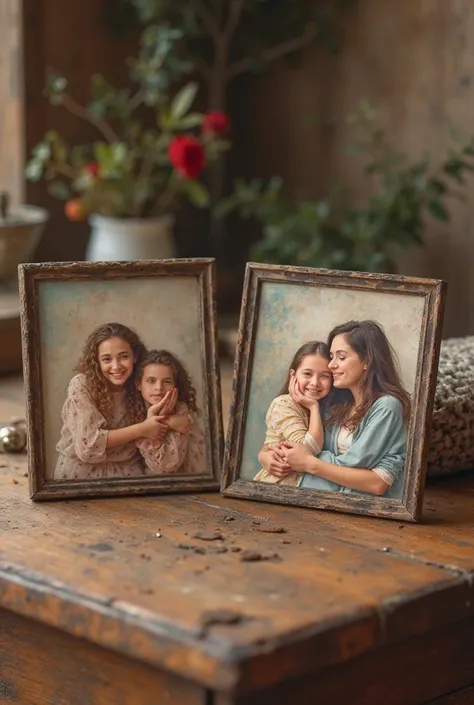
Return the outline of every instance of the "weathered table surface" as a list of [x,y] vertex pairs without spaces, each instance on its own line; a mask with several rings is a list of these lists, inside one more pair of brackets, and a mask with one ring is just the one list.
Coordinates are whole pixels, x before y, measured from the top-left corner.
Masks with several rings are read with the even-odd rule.
[[[423,525],[417,525],[228,499],[216,494],[128,498],[32,503],[27,496],[26,459],[22,456],[0,455],[0,702],[94,705],[183,703],[200,705],[330,703],[403,705],[426,703],[459,690],[439,703],[474,703],[474,616],[474,474],[431,483],[426,495]],[[265,560],[245,561],[245,550],[259,554]],[[215,531],[222,537],[211,541],[205,537]]]

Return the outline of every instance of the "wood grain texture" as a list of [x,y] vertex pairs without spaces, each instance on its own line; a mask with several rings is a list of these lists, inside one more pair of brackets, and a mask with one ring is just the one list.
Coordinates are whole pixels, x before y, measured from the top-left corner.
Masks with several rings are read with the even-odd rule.
[[11,702],[23,705],[158,705],[207,705],[205,691],[196,685],[140,663],[133,659],[96,647],[85,641],[0,609],[0,702]]
[[[221,489],[228,496],[258,499],[262,501],[365,514],[417,522],[421,516],[422,497],[426,471],[430,421],[433,407],[441,336],[441,327],[446,291],[445,283],[441,281],[383,274],[376,274],[247,263],[234,370],[233,396],[224,456]],[[243,447],[253,360],[259,317],[259,300],[262,284],[269,281],[304,286],[319,286],[417,296],[424,297],[424,308],[418,357],[415,389],[412,401],[412,417],[408,431],[405,487],[401,500],[365,495],[352,495],[322,492],[288,486],[259,483],[239,478]]]
[[[222,458],[223,444],[220,374],[218,365],[215,290],[214,260],[209,258],[127,262],[79,262],[28,264],[20,265],[19,272],[20,306],[28,436],[30,495],[36,500],[86,496],[97,496],[207,490],[218,488]],[[93,481],[50,481],[46,477],[43,394],[44,394],[41,366],[41,333],[39,319],[40,282],[53,281],[101,281],[169,277],[174,276],[196,278],[198,283],[201,338],[204,342],[202,352],[202,367],[205,371],[204,390],[205,412],[205,427],[207,431],[207,455],[210,467],[203,474],[191,476],[126,478]]]
[[[474,569],[474,476],[434,484],[427,492],[424,524],[416,525],[230,499],[219,494],[65,501],[60,503],[31,503],[27,496],[26,463],[23,457],[5,456],[5,467],[0,468],[0,607],[12,612],[211,689],[244,694],[327,670],[384,649],[447,630],[474,619],[472,576]],[[263,560],[248,562],[241,559],[245,551],[257,552]]]
[[[348,702],[359,705],[425,705],[440,693],[450,692],[461,687],[466,694],[465,686],[474,683],[474,671],[472,664],[474,649],[474,619],[472,619],[445,628],[367,653],[344,664],[337,665],[296,680],[288,680],[268,690],[234,697],[230,696],[217,697],[214,705],[293,705],[300,702],[306,705],[331,705]],[[472,699],[463,699],[462,694],[455,694],[451,699],[443,698],[440,705],[472,703]]]
[[427,704],[428,705],[474,705],[474,687],[471,687],[446,695]]

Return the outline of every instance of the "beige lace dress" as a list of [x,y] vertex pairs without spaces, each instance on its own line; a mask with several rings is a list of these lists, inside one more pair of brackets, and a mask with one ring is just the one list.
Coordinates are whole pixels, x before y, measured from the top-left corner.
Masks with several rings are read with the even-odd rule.
[[116,392],[113,397],[115,404],[107,418],[100,413],[86,387],[84,375],[78,374],[70,381],[67,397],[62,410],[61,417],[63,425],[60,439],[56,447],[58,458],[54,474],[54,480],[134,477],[146,475],[146,470],[137,449],[134,441],[111,449],[106,448],[108,430],[122,428],[129,425],[126,418],[126,391]]
[[149,439],[138,439],[137,446],[146,464],[148,475],[170,475],[179,473],[192,474],[204,474],[206,470],[206,447],[204,434],[193,415],[189,412],[185,403],[179,401],[176,408],[176,413],[189,413],[191,424],[189,434],[181,434],[175,431],[168,431],[163,443],[159,444]]

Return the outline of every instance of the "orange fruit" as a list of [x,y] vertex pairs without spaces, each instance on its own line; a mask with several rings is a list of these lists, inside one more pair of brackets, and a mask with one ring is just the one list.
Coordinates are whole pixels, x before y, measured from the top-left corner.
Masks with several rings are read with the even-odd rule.
[[69,220],[74,221],[80,221],[85,220],[87,214],[82,203],[80,199],[71,199],[66,202],[64,210],[66,215]]

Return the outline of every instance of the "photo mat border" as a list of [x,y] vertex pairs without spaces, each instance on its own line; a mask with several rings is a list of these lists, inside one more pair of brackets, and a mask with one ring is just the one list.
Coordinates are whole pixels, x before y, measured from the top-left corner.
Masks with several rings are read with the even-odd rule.
[[[32,500],[68,499],[78,497],[93,497],[205,491],[219,489],[224,442],[220,374],[218,358],[215,261],[212,257],[182,259],[105,262],[52,262],[20,264],[18,268],[23,365],[26,407],[29,495]],[[205,415],[207,459],[210,473],[190,476],[182,475],[129,478],[97,479],[92,482],[85,480],[69,480],[57,481],[47,480],[45,474],[45,441],[43,429],[43,391],[41,370],[39,310],[39,284],[46,281],[101,281],[140,278],[161,278],[171,276],[195,277],[198,281],[200,323],[203,341],[202,360],[204,372],[204,410]]]
[[[446,297],[446,283],[442,280],[373,273],[353,272],[281,265],[247,263],[244,284],[233,378],[233,388],[221,479],[221,491],[225,496],[320,509],[326,509],[413,522],[418,522],[421,516],[431,416],[433,410],[441,336],[441,329]],[[424,296],[423,316],[416,368],[417,372],[412,404],[415,409],[408,432],[406,465],[409,469],[408,480],[404,484],[403,497],[399,500],[370,495],[366,496],[325,492],[308,489],[267,484],[239,478],[255,342],[258,323],[261,287],[264,282],[338,288]]]

